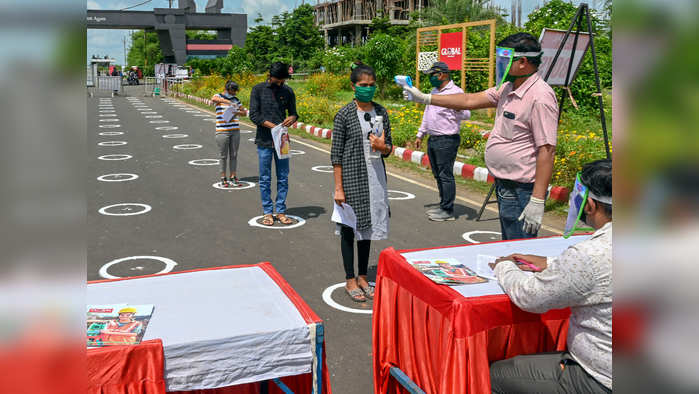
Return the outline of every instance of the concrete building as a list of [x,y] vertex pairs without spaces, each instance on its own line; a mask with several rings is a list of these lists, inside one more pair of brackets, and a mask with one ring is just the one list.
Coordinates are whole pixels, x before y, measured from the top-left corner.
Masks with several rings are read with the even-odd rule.
[[391,25],[408,25],[410,20],[410,14],[414,11],[419,11],[427,6],[429,0],[335,0],[322,2],[318,1],[315,7],[315,23],[324,33],[326,46],[332,46],[349,44],[358,45],[364,42],[368,35],[368,30],[373,18],[383,15],[387,16]]

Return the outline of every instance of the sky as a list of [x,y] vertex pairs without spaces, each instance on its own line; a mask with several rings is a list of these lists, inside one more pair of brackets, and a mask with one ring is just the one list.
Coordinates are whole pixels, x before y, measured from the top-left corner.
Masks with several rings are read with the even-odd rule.
[[[303,0],[224,0],[224,7],[222,12],[239,13],[246,13],[248,17],[248,27],[255,25],[254,20],[259,12],[262,16],[267,24],[274,15],[290,10],[301,4]],[[122,40],[126,38],[126,49],[128,50],[129,44],[128,40],[129,30],[112,30],[90,29],[87,33],[87,54],[88,60],[93,54],[102,57],[107,55],[116,60],[117,64],[124,65],[124,45]],[[142,2],[145,0],[87,0],[87,9],[102,9],[119,10]],[[538,6],[543,4],[544,0],[522,0],[522,23],[526,22],[526,16]],[[133,9],[133,10],[146,11],[156,8],[168,8],[168,0],[152,0],[151,2]],[[493,4],[500,6],[509,12],[512,0],[492,0]],[[208,0],[195,0],[198,12],[203,12]],[[593,7],[597,2],[601,5],[602,1],[591,0],[587,2]],[[177,0],[173,0],[173,7],[177,7]],[[574,0],[574,4],[578,4],[583,0]],[[311,5],[316,3],[312,0]]]

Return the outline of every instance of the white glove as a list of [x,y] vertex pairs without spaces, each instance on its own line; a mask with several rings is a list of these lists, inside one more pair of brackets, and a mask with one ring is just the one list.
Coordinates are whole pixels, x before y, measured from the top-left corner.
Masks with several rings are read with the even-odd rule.
[[429,105],[431,102],[431,94],[426,94],[422,92],[417,88],[413,86],[404,86],[403,91],[403,96],[405,100],[412,101],[417,103]]
[[532,196],[518,220],[523,221],[523,231],[530,234],[534,234],[538,232],[541,226],[544,212],[545,202],[546,201]]

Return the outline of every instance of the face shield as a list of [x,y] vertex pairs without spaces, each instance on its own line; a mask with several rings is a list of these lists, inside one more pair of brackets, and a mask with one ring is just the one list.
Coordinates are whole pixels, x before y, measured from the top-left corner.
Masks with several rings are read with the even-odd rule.
[[534,57],[541,56],[543,52],[515,52],[514,48],[500,47],[496,47],[496,87],[499,89],[504,82],[512,81],[517,77],[510,76],[509,73],[512,63],[517,60],[523,57]]
[[[585,222],[584,211],[588,198],[591,198],[602,203],[608,204],[612,205],[612,197],[598,196],[590,191],[588,187],[583,184],[580,177],[580,172],[576,176],[576,181],[569,197],[569,209],[565,227],[564,230],[564,238],[568,238],[577,232],[582,231],[590,231],[595,229],[582,226]],[[580,223],[582,227],[577,227]]]

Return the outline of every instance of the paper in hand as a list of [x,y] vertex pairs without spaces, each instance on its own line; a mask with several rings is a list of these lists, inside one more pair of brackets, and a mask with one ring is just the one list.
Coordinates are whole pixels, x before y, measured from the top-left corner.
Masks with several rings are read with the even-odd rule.
[[497,279],[493,270],[488,264],[493,263],[498,259],[494,256],[478,254],[476,260],[476,273],[480,276],[493,280],[497,280]]
[[224,112],[223,115],[223,120],[226,122],[230,122],[235,116],[239,110],[239,106],[235,104],[232,105],[227,107]]
[[341,206],[334,202],[334,207],[333,212],[331,217],[331,221],[348,226],[355,230],[356,230],[356,215],[351,206],[343,202]]
[[289,137],[288,128],[282,125],[283,124],[279,124],[272,128],[271,131],[272,137],[277,155],[281,159],[285,159],[291,157],[290,150],[290,144]]

